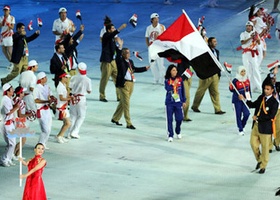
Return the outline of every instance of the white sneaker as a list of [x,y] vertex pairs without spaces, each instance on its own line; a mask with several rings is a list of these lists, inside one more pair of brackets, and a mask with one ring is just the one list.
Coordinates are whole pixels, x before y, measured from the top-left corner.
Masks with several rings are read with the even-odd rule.
[[13,161],[17,161],[19,157],[20,156],[15,156],[13,153],[12,159]]
[[11,161],[8,161],[8,164],[11,166],[15,166],[16,164]]
[[69,141],[69,140],[63,137],[62,138],[62,139],[64,143],[68,143]]
[[172,136],[171,138],[170,136],[168,139],[168,142],[172,142],[173,140]]
[[177,134],[177,138],[180,139],[182,138],[182,135],[181,134]]
[[242,131],[241,130],[238,134],[238,135],[243,136],[244,136],[244,132]]
[[10,167],[10,164],[7,162],[5,162],[1,161],[1,165],[4,167]]
[[78,135],[71,134],[70,136],[75,139],[80,139],[80,136]]
[[63,142],[64,144],[63,137],[61,136],[57,136],[59,137],[56,137],[58,143],[62,144]]

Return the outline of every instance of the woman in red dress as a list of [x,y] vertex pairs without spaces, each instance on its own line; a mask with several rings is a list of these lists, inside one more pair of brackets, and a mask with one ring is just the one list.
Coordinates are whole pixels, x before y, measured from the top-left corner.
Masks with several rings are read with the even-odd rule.
[[23,200],[45,200],[47,199],[43,181],[42,176],[43,170],[46,165],[46,161],[45,159],[41,157],[44,152],[44,145],[41,143],[39,143],[34,147],[35,157],[31,159],[26,162],[21,158],[19,159],[22,164],[26,166],[28,166],[28,173],[20,175],[20,179],[27,178],[23,195]]

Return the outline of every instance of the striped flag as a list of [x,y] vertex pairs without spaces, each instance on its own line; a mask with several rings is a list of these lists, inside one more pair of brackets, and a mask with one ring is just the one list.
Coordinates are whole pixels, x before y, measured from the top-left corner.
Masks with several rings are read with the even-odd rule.
[[199,78],[204,79],[208,78],[214,75],[224,69],[210,49],[199,33],[197,29],[184,11],[183,10],[183,14],[160,35],[158,37],[149,47],[149,51],[151,60],[154,60],[159,57],[173,57],[174,55],[170,54],[170,52],[179,53],[189,60],[191,65]]

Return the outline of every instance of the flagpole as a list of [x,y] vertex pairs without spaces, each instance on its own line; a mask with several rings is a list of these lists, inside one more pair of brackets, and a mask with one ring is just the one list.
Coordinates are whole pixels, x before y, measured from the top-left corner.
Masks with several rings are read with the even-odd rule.
[[[21,140],[19,140],[20,144],[20,151],[19,158],[23,159],[22,158],[22,137],[18,138]],[[19,174],[22,175],[22,163],[20,160],[19,164],[20,162],[19,169]],[[19,186],[22,187],[22,180],[20,177],[19,182]]]
[[[222,72],[224,72],[224,73],[233,87],[237,94],[240,95],[239,91],[237,89],[234,84],[233,84],[231,79],[225,71],[225,70],[222,66],[221,64],[211,50],[207,44],[208,50],[208,52],[211,57]],[[190,23],[190,24],[195,32],[198,32],[197,28],[194,25],[188,16],[184,9],[182,9],[182,13],[183,12]],[[246,100],[242,100],[242,101],[246,107],[249,111],[250,113],[250,110],[248,106],[245,101]]]

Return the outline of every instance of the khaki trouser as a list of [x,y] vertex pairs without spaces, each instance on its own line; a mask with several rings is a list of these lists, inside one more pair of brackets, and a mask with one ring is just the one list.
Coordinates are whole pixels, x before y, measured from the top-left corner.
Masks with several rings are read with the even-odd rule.
[[113,120],[118,122],[122,116],[123,112],[124,113],[124,117],[126,121],[127,125],[128,126],[132,125],[130,117],[130,111],[129,113],[130,107],[130,98],[133,91],[134,85],[134,83],[129,81],[126,81],[124,86],[123,88],[119,88],[120,100],[120,101],[116,110],[112,118]]
[[200,105],[205,93],[208,88],[210,96],[210,97],[214,107],[215,112],[221,111],[220,103],[218,85],[219,87],[219,78],[218,74],[216,74],[211,77],[203,80],[201,79],[199,79],[199,85],[195,95],[193,103],[192,108],[197,109]]
[[275,142],[276,146],[279,146],[280,142],[280,109],[278,109],[278,110],[275,117],[275,123],[276,135]]
[[[112,77],[114,84],[116,84],[117,72],[117,68],[115,60],[113,60],[110,62],[112,63],[102,62],[100,67],[101,73],[100,85],[99,86],[100,99],[104,99],[106,98],[105,91],[106,86],[110,77]],[[120,98],[120,94],[119,96],[118,88],[116,88],[116,94],[118,101]]]
[[[271,140],[271,134],[263,134],[259,133],[258,126],[258,125],[259,124],[255,123],[252,130],[251,135],[250,141],[251,147],[256,158],[257,162],[261,162],[260,168],[266,168],[267,164],[269,160],[269,144]],[[260,152],[260,144],[262,152]]]
[[1,79],[3,86],[6,82],[7,83],[12,80],[16,77],[21,73],[27,69],[28,65],[28,57],[26,56],[22,56],[20,62],[18,64],[12,63],[14,64],[13,69],[6,77]]
[[69,73],[71,77],[77,74],[77,70],[75,69],[71,70],[70,69]]
[[187,79],[189,80],[185,80],[183,81],[184,85],[185,92],[186,98],[186,106],[187,107],[183,108],[184,114],[184,120],[187,120],[188,118],[188,113],[190,102],[190,90],[192,82],[192,78]]

